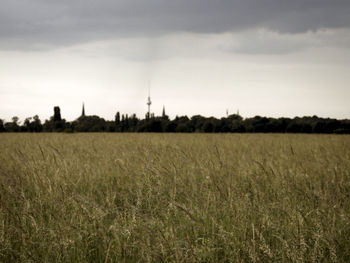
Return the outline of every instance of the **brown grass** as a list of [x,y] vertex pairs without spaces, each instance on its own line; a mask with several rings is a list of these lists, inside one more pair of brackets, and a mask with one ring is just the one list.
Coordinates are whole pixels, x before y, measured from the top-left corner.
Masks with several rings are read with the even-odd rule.
[[0,262],[348,262],[350,254],[350,136],[320,135],[282,135],[230,134],[226,135],[178,134],[0,134]]

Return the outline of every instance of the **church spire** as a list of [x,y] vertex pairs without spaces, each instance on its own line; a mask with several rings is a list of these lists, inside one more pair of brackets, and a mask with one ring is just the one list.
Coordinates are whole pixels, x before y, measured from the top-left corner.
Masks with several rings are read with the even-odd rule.
[[165,110],[165,106],[163,105],[162,117],[164,118],[166,115]]
[[84,101],[83,104],[82,109],[82,113],[81,117],[85,117],[85,112]]

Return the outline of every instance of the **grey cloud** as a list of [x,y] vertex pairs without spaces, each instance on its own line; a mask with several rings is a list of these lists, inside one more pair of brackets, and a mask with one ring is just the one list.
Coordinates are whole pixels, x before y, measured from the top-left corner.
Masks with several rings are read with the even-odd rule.
[[0,47],[5,48],[16,49],[39,48],[67,45],[103,39],[113,39],[123,37],[156,36],[178,32],[210,33],[233,32],[233,31],[259,27],[282,33],[297,33],[316,30],[324,28],[342,28],[350,27],[350,1],[345,0],[240,0],[147,0],[31,0],[2,0],[0,7]]
[[320,30],[315,32],[311,31],[293,34],[280,34],[274,31],[263,29],[256,29],[254,30],[241,31],[238,33],[232,33],[228,39],[220,46],[220,50],[236,53],[253,54],[251,55],[264,54],[276,55],[293,53],[310,48],[335,48],[350,49],[350,29],[334,29]]

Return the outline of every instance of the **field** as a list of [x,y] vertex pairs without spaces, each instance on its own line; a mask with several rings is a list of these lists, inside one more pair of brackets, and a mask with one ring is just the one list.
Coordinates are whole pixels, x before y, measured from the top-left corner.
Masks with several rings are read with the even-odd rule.
[[233,134],[210,135],[200,134],[0,134],[0,262],[350,262],[350,136],[334,135]]

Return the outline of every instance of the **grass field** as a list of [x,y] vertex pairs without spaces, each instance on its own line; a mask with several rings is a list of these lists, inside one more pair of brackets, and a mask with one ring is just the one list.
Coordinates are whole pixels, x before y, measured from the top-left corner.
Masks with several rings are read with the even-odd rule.
[[322,135],[241,134],[223,134],[219,135],[191,134],[0,134],[0,262],[350,262],[350,136]]

